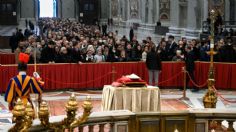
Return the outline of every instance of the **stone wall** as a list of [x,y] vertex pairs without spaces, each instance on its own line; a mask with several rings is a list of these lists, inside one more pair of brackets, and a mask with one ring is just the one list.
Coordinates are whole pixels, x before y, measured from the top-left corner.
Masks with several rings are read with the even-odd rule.
[[21,0],[20,17],[23,18],[35,18],[35,0]]
[[76,4],[75,6],[75,0],[61,0],[62,4],[61,2],[62,6],[62,13],[61,17],[64,18],[76,18],[75,12],[75,8]]

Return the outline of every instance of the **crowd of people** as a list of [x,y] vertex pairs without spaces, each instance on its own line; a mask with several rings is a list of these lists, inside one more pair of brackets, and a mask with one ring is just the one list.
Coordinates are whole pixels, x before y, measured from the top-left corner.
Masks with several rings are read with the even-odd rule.
[[[30,32],[25,34],[24,35],[20,29],[16,32],[17,47],[15,51],[16,55],[16,60],[19,53],[22,52],[26,53],[30,55],[30,63],[33,63],[35,56],[38,63],[66,63],[109,62],[117,62],[140,61],[145,61],[148,53],[153,48],[155,48],[155,52],[157,52],[161,61],[182,61],[186,60],[197,61],[195,60],[204,61],[209,61],[209,56],[206,52],[210,50],[209,41],[208,39],[201,41],[193,39],[189,41],[185,37],[178,41],[175,40],[174,36],[168,36],[168,38],[163,37],[158,43],[154,43],[151,37],[147,37],[145,40],[139,41],[133,33],[129,38],[125,36],[118,38],[118,32],[108,32],[98,25],[90,25],[90,26],[82,24],[76,21],[44,18],[39,20],[39,26],[41,30],[40,36],[35,36]],[[215,51],[219,52],[214,57],[215,61],[224,62],[236,62],[236,57],[235,55],[236,49],[231,36],[215,40]]]

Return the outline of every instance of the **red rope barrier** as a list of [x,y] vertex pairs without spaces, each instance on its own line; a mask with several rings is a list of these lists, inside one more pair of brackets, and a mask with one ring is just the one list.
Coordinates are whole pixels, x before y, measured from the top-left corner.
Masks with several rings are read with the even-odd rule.
[[159,85],[161,84],[169,81],[172,80],[177,77],[181,74],[182,74],[182,71],[176,74],[170,78],[161,82],[158,82],[158,86]]
[[207,80],[204,84],[200,85],[196,84],[193,80],[188,72],[186,71],[187,74],[190,79],[190,80],[193,84],[195,86],[199,88],[201,88],[207,85]]
[[93,80],[88,81],[84,82],[76,83],[66,83],[58,81],[52,80],[48,78],[45,78],[46,80],[50,82],[55,83],[66,85],[80,85],[94,82],[105,77],[106,76],[113,73],[114,72],[110,72],[108,73]]
[[225,98],[218,92],[214,86],[212,87],[213,89],[220,98],[225,101],[229,103],[236,103],[236,100],[229,100]]

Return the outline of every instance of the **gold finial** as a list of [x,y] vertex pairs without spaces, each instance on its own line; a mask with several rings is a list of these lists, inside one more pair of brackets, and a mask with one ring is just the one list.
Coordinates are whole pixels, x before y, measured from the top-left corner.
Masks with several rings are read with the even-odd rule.
[[13,112],[12,110],[13,116],[12,122],[16,123],[15,124],[12,128],[9,129],[9,132],[21,131],[25,130],[26,126],[25,128],[26,124],[26,118],[25,113],[26,115],[25,109],[25,105],[24,107],[23,103],[20,98],[18,98],[15,106],[14,107]]
[[25,112],[26,110],[26,115],[32,118],[34,118],[35,114],[33,109],[31,103],[28,102],[26,106]]
[[35,114],[33,109],[31,103],[27,102],[26,109],[25,108],[26,114],[25,119],[24,126],[23,130],[28,130],[31,126],[33,122],[34,116]]
[[92,108],[91,97],[89,96],[87,96],[85,101],[84,102],[82,106],[83,107],[85,111],[90,111]]
[[14,117],[19,116],[24,116],[25,114],[25,105],[24,107],[23,103],[20,98],[18,98],[15,106],[13,110],[13,116],[16,116]]
[[39,116],[40,115],[44,116],[42,115],[48,115],[49,113],[49,111],[47,103],[44,101],[40,104],[39,112]]
[[38,111],[39,118],[41,122],[41,126],[42,125],[45,127],[49,127],[50,126],[49,119],[49,111],[47,103],[44,101],[40,104],[39,113]]
[[66,109],[67,111],[76,110],[78,109],[78,105],[75,94],[73,93],[72,93],[69,99],[69,100],[66,105]]

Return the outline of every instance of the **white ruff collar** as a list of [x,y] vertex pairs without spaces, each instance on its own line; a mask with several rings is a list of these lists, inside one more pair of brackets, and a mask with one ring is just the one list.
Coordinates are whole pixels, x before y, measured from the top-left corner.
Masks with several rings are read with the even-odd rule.
[[26,75],[26,72],[25,71],[21,71],[20,70],[19,75]]

